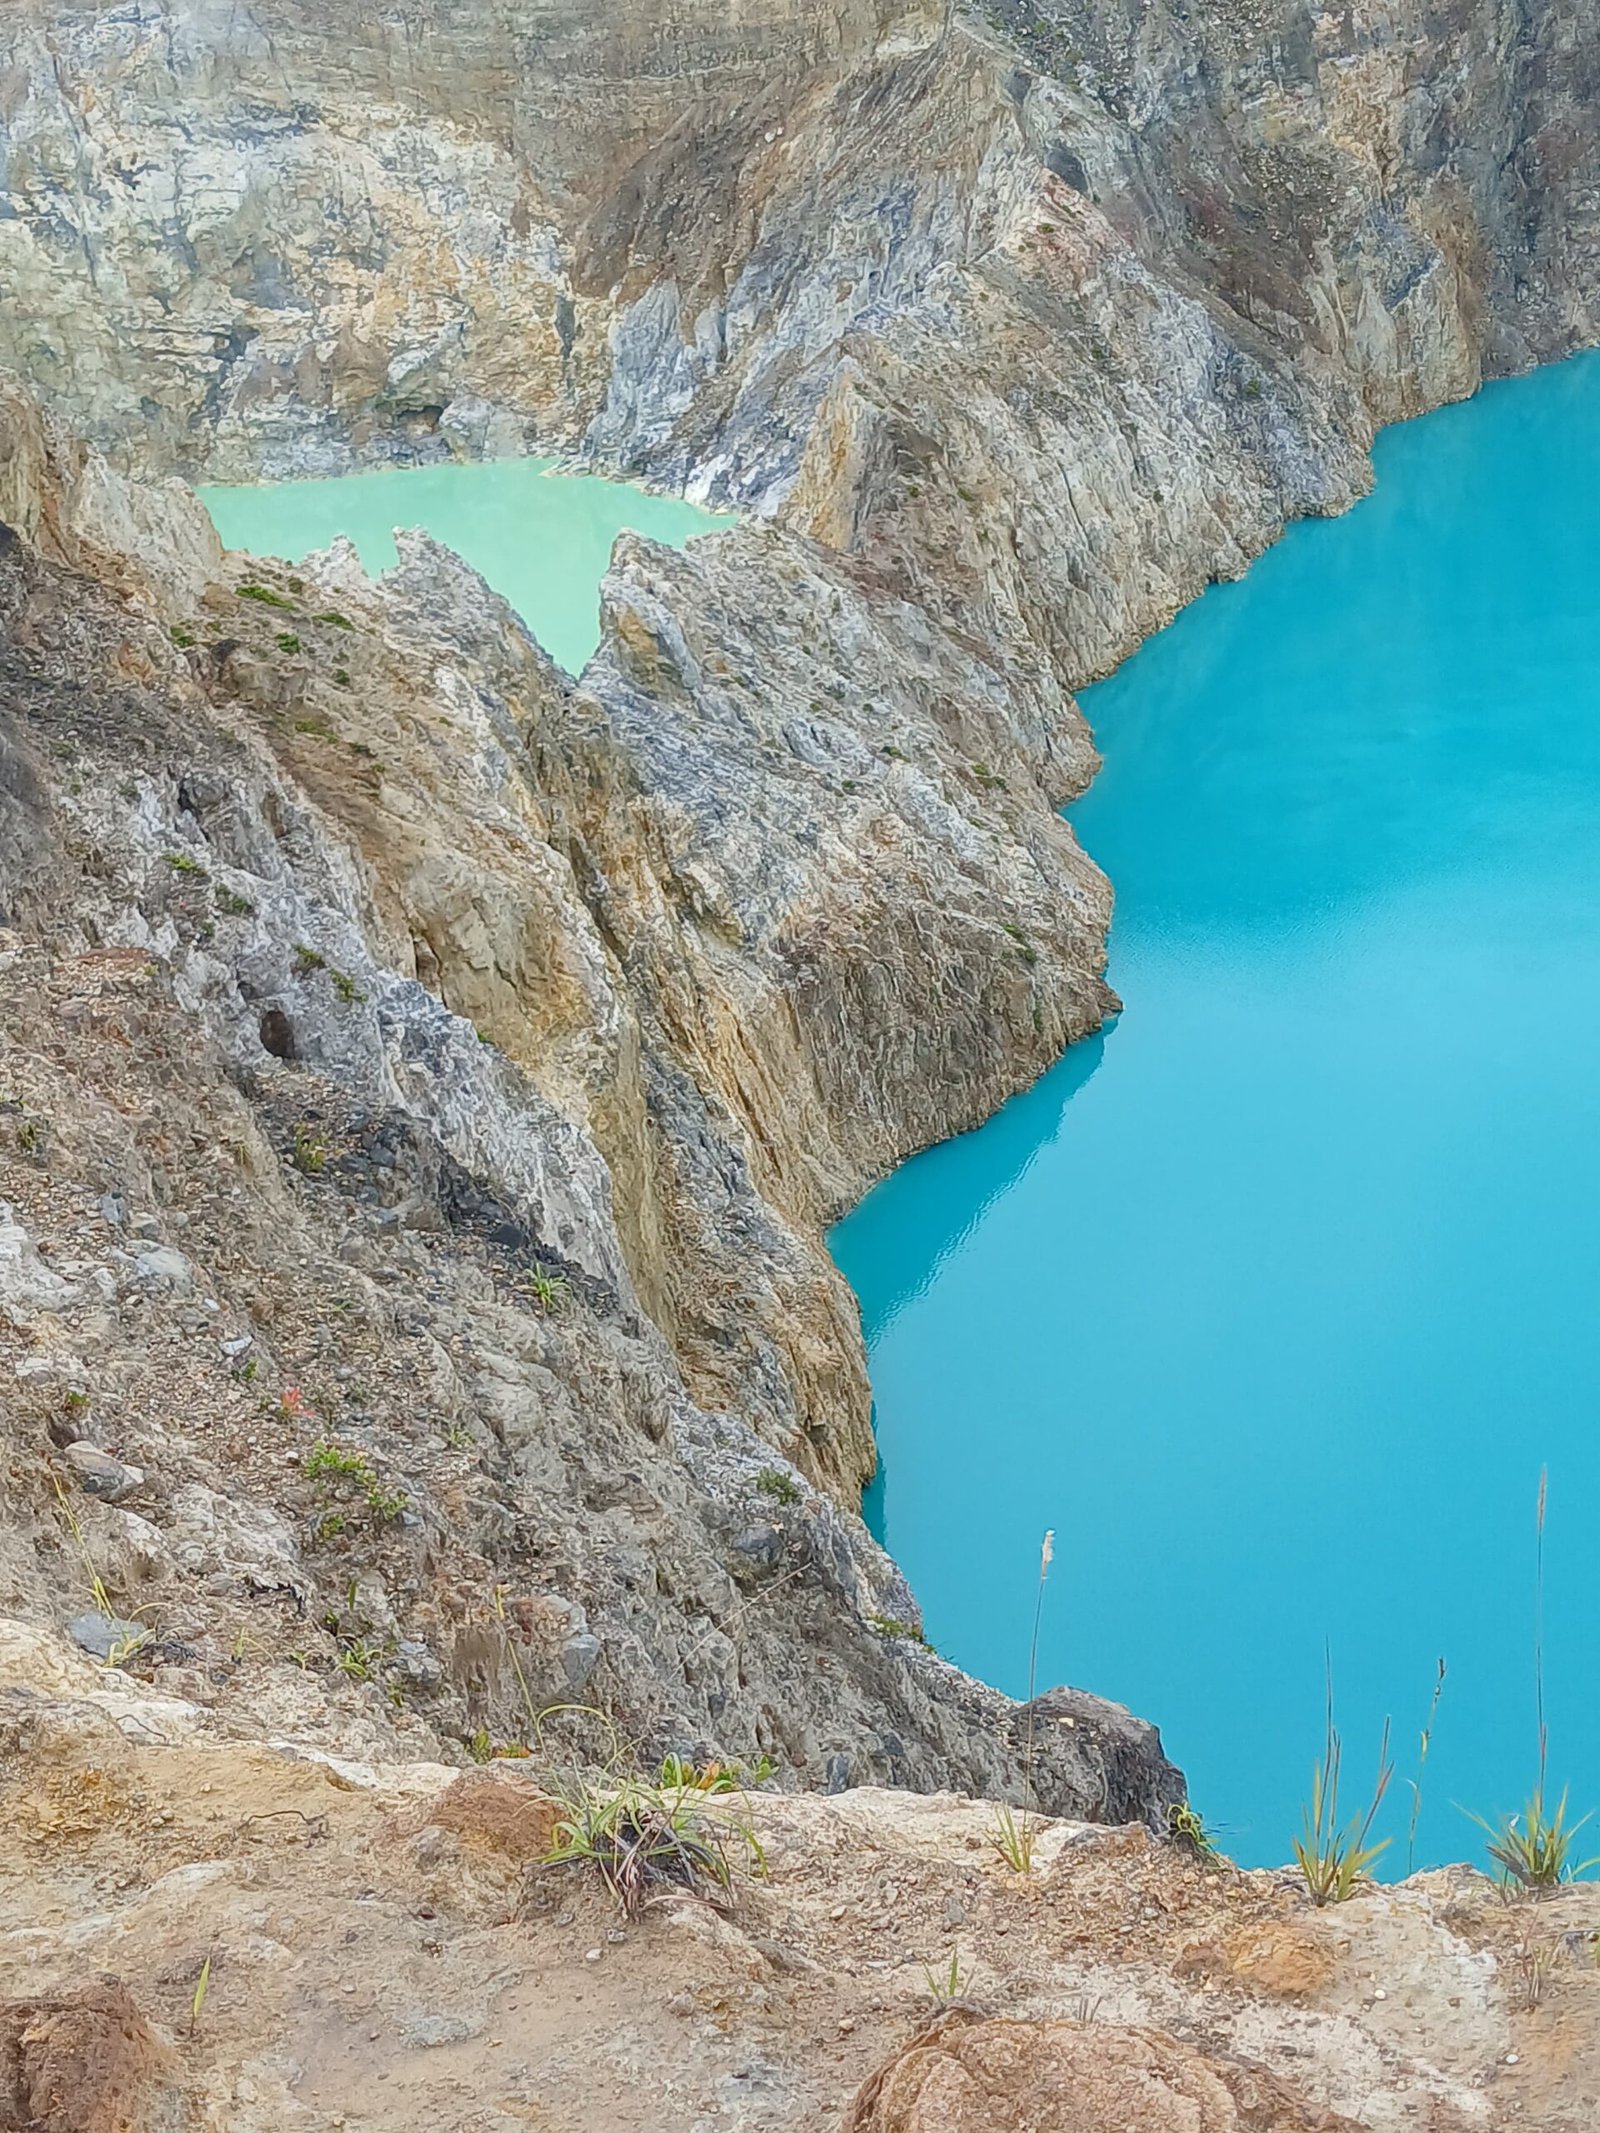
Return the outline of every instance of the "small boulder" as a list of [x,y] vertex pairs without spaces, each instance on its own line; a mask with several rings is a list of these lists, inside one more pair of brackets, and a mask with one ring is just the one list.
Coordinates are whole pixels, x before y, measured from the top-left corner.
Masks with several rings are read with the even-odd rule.
[[117,1502],[143,1486],[145,1479],[143,1470],[127,1464],[83,1440],[67,1444],[61,1457],[85,1493],[107,1502]]
[[843,2133],[1134,2133],[1310,2133],[1360,2133],[1351,2121],[1312,2103],[1266,2070],[1241,2059],[1210,2056],[1159,2031],[1094,2023],[989,2019],[954,2008],[921,2032],[863,2085],[846,2116]]
[[566,1639],[561,1648],[561,1664],[569,1689],[575,1694],[585,1686],[594,1672],[602,1653],[601,1641],[591,1633],[583,1630]]
[[80,1647],[94,1657],[107,1662],[129,1656],[147,1640],[149,1633],[144,1624],[110,1616],[98,1611],[90,1611],[73,1618],[68,1624],[68,1633]]
[[191,1296],[195,1286],[192,1264],[184,1254],[172,1246],[154,1245],[138,1253],[134,1262],[135,1273],[140,1283],[153,1291],[181,1296]]
[[768,1574],[777,1569],[783,1558],[785,1547],[784,1536],[774,1527],[763,1524],[748,1528],[737,1536],[731,1545],[735,1561],[732,1567],[736,1576]]
[[444,1670],[440,1661],[423,1642],[413,1639],[403,1639],[394,1648],[392,1660],[395,1671],[412,1690],[424,1694],[436,1692],[443,1684]]

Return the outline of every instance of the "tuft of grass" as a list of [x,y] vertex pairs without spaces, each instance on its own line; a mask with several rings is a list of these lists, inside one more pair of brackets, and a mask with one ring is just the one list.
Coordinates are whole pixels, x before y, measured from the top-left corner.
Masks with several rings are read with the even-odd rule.
[[1574,1863],[1572,1855],[1576,1835],[1590,1819],[1588,1814],[1568,1823],[1568,1794],[1564,1788],[1552,1814],[1548,1807],[1548,1730],[1545,1712],[1543,1660],[1544,1542],[1548,1495],[1548,1468],[1541,1467],[1536,1510],[1534,1649],[1535,1710],[1537,1734],[1537,1781],[1522,1813],[1503,1816],[1492,1824],[1477,1814],[1470,1817],[1489,1835],[1488,1851],[1507,1882],[1530,1894],[1545,1894],[1600,1862],[1594,1859]]
[[294,950],[294,964],[297,975],[307,976],[326,967],[325,958],[309,944],[299,943]]
[[545,1316],[557,1316],[563,1313],[570,1299],[570,1282],[567,1276],[543,1268],[530,1271],[523,1278],[523,1287]]
[[737,1848],[759,1865],[764,1859],[753,1830],[746,1824],[726,1823],[709,1813],[703,1788],[604,1776],[595,1780],[579,1780],[554,1794],[560,1813],[552,1843],[541,1864],[549,1866],[585,1866],[596,1873],[626,1921],[635,1921],[647,1906],[674,1894],[689,1893],[726,1909],[731,1901]]
[[205,879],[208,871],[201,863],[184,853],[169,851],[162,855],[165,862],[175,872],[185,876]]
[[366,997],[348,973],[335,969],[330,971],[331,980],[338,997],[347,1004],[363,1003]]
[[1028,1875],[1032,1869],[1039,1828],[1025,1810],[1019,1819],[1009,1803],[1001,1803],[988,1837],[991,1847],[1010,1870],[1019,1875]]
[[924,1966],[923,1974],[928,1994],[938,2012],[958,2002],[963,1994],[965,1982],[960,1963],[959,1951],[953,1950],[947,1968],[939,1973]]
[[1520,2012],[1532,2013],[1542,2001],[1551,1978],[1559,1966],[1563,1952],[1563,1944],[1559,1941],[1535,1942],[1525,1936],[1512,1953],[1513,1974],[1517,1981]]
[[351,684],[351,676],[347,668],[343,666],[336,666],[332,672],[332,679],[336,685],[342,688],[349,688]]
[[801,1490],[791,1474],[777,1468],[765,1468],[756,1476],[756,1487],[759,1492],[780,1504],[793,1505],[801,1502]]
[[990,1845],[1015,1873],[1026,1875],[1031,1871],[1038,1831],[1036,1822],[1027,1809],[1033,1798],[1034,1705],[1036,1696],[1037,1662],[1044,1593],[1054,1546],[1054,1529],[1046,1529],[1041,1546],[1028,1670],[1027,1721],[1023,1770],[1025,1802],[1020,1819],[1008,1803],[1002,1803],[989,1836]]
[[288,631],[278,633],[275,640],[277,647],[281,652],[291,655],[299,653],[301,649],[301,641],[297,635]]
[[192,647],[197,641],[193,633],[178,625],[172,625],[169,630],[170,641],[178,648],[185,649]]
[[295,732],[329,741],[337,740],[337,735],[327,721],[319,716],[313,715],[295,719],[294,724]]
[[314,616],[315,622],[348,631],[353,631],[354,625],[347,617],[336,611],[325,611]]
[[865,1619],[870,1627],[882,1635],[927,1646],[927,1639],[923,1632],[915,1626],[898,1618],[870,1613]]
[[323,1137],[311,1126],[302,1122],[295,1129],[292,1157],[295,1167],[308,1176],[321,1175],[326,1167],[327,1147]]
[[229,889],[221,888],[216,893],[216,903],[218,911],[225,915],[242,917],[254,915],[255,907],[250,900]]
[[1339,1804],[1343,1746],[1334,1718],[1331,1658],[1327,1661],[1324,1757],[1314,1766],[1311,1802],[1303,1811],[1302,1834],[1292,1842],[1295,1856],[1311,1900],[1318,1908],[1347,1900],[1357,1887],[1371,1879],[1371,1869],[1391,1840],[1370,1841],[1372,1827],[1394,1774],[1389,1755],[1390,1726],[1386,1718],[1381,1736],[1378,1769],[1373,1794],[1366,1811],[1341,1824]]
[[1168,1811],[1168,1833],[1174,1845],[1202,1863],[1210,1864],[1219,1861],[1222,1855],[1215,1838],[1208,1829],[1202,1815],[1187,1801],[1172,1803]]
[[1542,1778],[1523,1810],[1491,1823],[1479,1815],[1472,1817],[1489,1837],[1488,1852],[1506,1882],[1529,1894],[1546,1894],[1599,1862],[1594,1859],[1574,1862],[1572,1855],[1576,1835],[1590,1819],[1588,1814],[1568,1823],[1568,1794],[1564,1789],[1552,1812],[1547,1806]]
[[245,583],[236,588],[238,596],[271,608],[288,611],[293,610],[293,601],[268,587],[253,583]]

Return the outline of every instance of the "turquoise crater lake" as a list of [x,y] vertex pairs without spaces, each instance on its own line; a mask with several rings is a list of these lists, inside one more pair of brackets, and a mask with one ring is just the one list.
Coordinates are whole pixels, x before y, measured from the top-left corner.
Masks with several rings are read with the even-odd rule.
[[368,573],[375,575],[397,562],[393,529],[421,527],[469,561],[524,619],[543,645],[569,672],[578,673],[598,642],[598,590],[617,533],[630,528],[672,547],[728,521],[688,503],[596,477],[555,474],[550,460],[510,460],[472,464],[459,463],[272,484],[209,486],[198,491],[225,545],[295,563],[342,535],[352,540]]
[[1384,434],[1375,494],[1342,519],[1298,525],[1239,582],[1213,588],[1085,699],[1106,769],[1070,819],[1119,892],[1110,966],[1125,1013],[983,1129],[911,1161],[833,1233],[835,1255],[863,1303],[883,1464],[868,1514],[919,1590],[934,1644],[970,1671],[1022,1692],[1041,1531],[1057,1529],[1039,1671],[1104,1693],[1155,1719],[1227,1849],[1249,1864],[1285,1861],[1321,1742],[1324,1644],[1331,1646],[1350,1802],[1369,1789],[1383,1718],[1393,1716],[1398,1769],[1385,1874],[1405,1872],[1409,1778],[1440,1655],[1450,1667],[1426,1775],[1417,1864],[1482,1854],[1463,1807],[1491,1816],[1521,1805],[1537,1773],[1532,1667],[1535,1494],[1548,1462],[1546,1650],[1551,1788],[1571,1783],[1574,1812],[1600,1806],[1600,1593],[1590,1543],[1600,1493],[1600,361],[1589,355]]

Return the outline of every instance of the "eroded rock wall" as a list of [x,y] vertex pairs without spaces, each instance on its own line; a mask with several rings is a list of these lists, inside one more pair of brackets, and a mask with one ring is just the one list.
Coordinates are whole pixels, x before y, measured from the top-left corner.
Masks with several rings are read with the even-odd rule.
[[[206,523],[192,497],[121,514],[150,535],[135,558],[112,546],[118,482],[7,388],[0,398],[0,478],[18,525],[0,535],[0,1608],[37,1653],[78,1645],[208,1723],[364,1752],[555,1751],[575,1703],[607,1714],[575,1747],[592,1756],[772,1758],[787,1782],[1020,1790],[1029,1749],[1023,1713],[922,1646],[915,1601],[846,1501],[869,1457],[847,1291],[762,1189],[796,1179],[827,1109],[799,1025],[783,1032],[775,935],[814,881],[798,861],[824,817],[801,779],[757,781],[752,761],[789,716],[780,636],[754,646],[709,605],[687,638],[652,609],[684,565],[639,545],[612,578],[611,661],[581,693],[465,566],[418,535],[376,588],[343,549],[298,573],[267,564],[194,584]],[[1092,1698],[1070,1697],[1040,1718],[1032,1782],[1043,1801],[1111,1820],[1156,1817],[1180,1785],[1151,1728]],[[1002,862],[998,830],[959,815],[935,727],[863,856],[835,828],[824,853],[857,920],[908,865],[935,877],[965,851],[975,906]],[[1038,911],[1041,966],[1073,928],[1063,911],[1086,868],[1063,831],[1003,908]],[[836,598],[828,557],[777,531],[803,608]],[[885,664],[888,716],[907,647],[888,611],[860,621],[862,659]],[[693,857],[712,790],[735,828],[735,857],[714,877]],[[770,664],[758,719],[738,691],[758,655]],[[865,748],[841,711],[813,743]],[[655,755],[631,732],[651,686]]]

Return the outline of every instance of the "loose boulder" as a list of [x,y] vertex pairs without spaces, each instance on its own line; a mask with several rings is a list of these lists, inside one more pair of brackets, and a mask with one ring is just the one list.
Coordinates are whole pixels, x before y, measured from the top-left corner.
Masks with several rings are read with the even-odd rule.
[[955,2008],[924,2030],[863,2085],[846,2117],[843,2133],[1354,2133],[1355,2123],[1312,2104],[1265,2070],[1240,2060],[1207,2056],[1158,2031],[1077,2022],[989,2019]]

